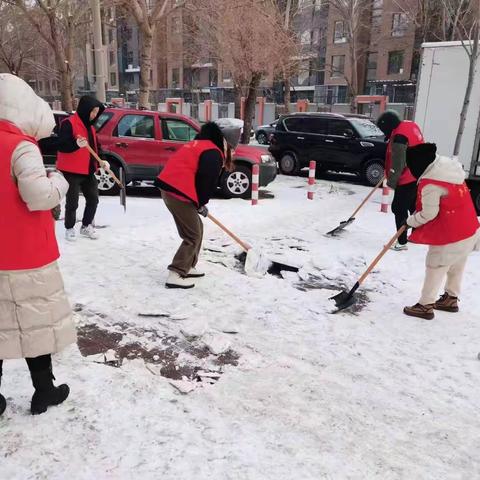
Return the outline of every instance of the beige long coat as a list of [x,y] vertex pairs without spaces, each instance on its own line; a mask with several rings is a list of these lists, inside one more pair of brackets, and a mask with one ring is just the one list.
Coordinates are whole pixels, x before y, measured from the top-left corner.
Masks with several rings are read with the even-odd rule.
[[[0,271],[0,359],[31,358],[46,354],[55,353],[77,340],[71,308],[64,290],[63,281],[58,266],[56,262],[38,269],[18,271]],[[18,186],[21,197],[30,211],[49,210],[58,205],[68,190],[68,184],[61,174],[54,173],[47,176],[38,147],[29,142],[21,142],[13,154],[11,160],[11,175]],[[54,125],[54,118],[50,108],[23,80],[8,74],[0,74],[0,119],[13,123],[26,134],[39,139],[50,135]]]

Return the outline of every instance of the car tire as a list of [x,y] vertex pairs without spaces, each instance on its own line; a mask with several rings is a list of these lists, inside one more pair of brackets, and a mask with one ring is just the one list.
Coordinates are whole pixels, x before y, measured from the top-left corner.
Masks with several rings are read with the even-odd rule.
[[[104,170],[100,168],[95,173],[95,177],[97,178],[99,195],[115,196],[119,194],[120,190],[119,186],[116,183]],[[104,160],[110,161],[110,168],[113,173],[119,178],[120,165],[116,162],[112,162],[109,158]]]
[[281,173],[285,175],[298,175],[300,169],[298,160],[296,154],[292,152],[285,152],[281,157],[279,161],[279,168]]
[[363,166],[361,174],[363,178],[369,185],[373,186],[377,185],[380,180],[385,174],[384,166],[384,162],[379,159],[373,159],[366,162]]
[[224,172],[221,177],[220,184],[221,191],[226,198],[242,198],[247,199],[251,197],[251,185],[252,173],[251,168],[244,165],[236,165],[234,172]]
[[261,131],[257,133],[257,142],[260,144],[264,145],[268,145],[269,144],[268,139],[268,137],[266,133],[262,131]]

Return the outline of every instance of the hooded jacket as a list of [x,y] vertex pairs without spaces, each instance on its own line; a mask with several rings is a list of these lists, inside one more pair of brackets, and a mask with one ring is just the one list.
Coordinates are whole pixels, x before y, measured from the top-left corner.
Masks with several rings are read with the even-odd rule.
[[[42,214],[41,228],[50,228],[53,233],[53,225],[48,225],[48,220],[53,221],[49,210],[58,205],[68,190],[68,184],[60,173],[51,173],[47,177],[41,154],[35,140],[49,136],[55,124],[52,112],[48,104],[38,97],[24,80],[9,74],[0,74],[0,126],[0,146],[6,151],[7,144],[11,146],[18,142],[8,158],[2,158],[10,166],[2,171],[2,195],[10,195],[10,200],[0,201],[0,221],[17,222],[19,244],[24,245],[26,239],[33,248],[38,248],[44,240],[42,231],[32,232],[27,239],[21,237],[22,226],[19,222],[24,222],[27,231],[35,219]],[[76,340],[75,330],[70,306],[64,291],[63,280],[55,261],[35,268],[0,270],[0,359],[35,357],[41,355],[55,353]],[[12,218],[11,202],[15,202],[16,208],[23,209],[21,217]],[[28,257],[22,257],[21,252],[15,251],[21,261],[29,261]],[[0,227],[12,230],[13,224]],[[49,245],[56,241],[53,235],[49,240]],[[7,248],[2,242],[0,235],[0,247]],[[9,182],[15,186],[13,190]]]
[[427,167],[419,181],[417,204],[417,211],[407,220],[407,224],[417,229],[412,234],[409,240],[419,243],[426,243],[430,245],[445,245],[462,241],[474,236],[480,226],[475,211],[472,200],[465,182],[465,173],[461,164],[457,160],[446,157],[437,156],[435,161]]
[[[84,136],[88,141],[93,150],[98,153],[99,150],[97,142],[96,133],[93,125],[105,109],[105,106],[95,98],[90,96],[84,96],[80,100],[75,114],[71,117],[64,120],[61,125],[57,144],[57,148],[59,152],[57,160],[57,166],[59,170],[67,172],[86,175],[94,173],[98,166],[94,157],[78,147],[76,139],[79,136]],[[90,119],[90,115],[93,109],[99,107],[99,113],[92,122]]]

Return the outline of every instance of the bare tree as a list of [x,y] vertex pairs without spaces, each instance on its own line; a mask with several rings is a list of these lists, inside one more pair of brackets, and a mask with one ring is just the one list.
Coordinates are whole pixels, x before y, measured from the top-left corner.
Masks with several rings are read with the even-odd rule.
[[89,23],[87,15],[89,9],[88,2],[77,0],[4,0],[4,3],[15,6],[31,24],[35,30],[51,49],[54,55],[56,67],[58,71],[60,80],[62,104],[64,109],[71,111],[74,107],[73,77],[75,60],[75,50],[77,43],[85,24]]
[[263,78],[267,76],[273,77],[277,73],[282,73],[286,60],[294,56],[294,40],[284,27],[284,20],[274,2],[258,0],[224,0],[220,2],[213,0],[192,0],[190,5],[196,26],[195,42],[199,57],[207,57],[218,65],[221,65],[232,74],[233,82],[237,89],[245,94],[244,123],[242,142],[248,144],[255,111],[256,98]]
[[351,108],[354,112],[356,108],[355,101],[355,97],[359,94],[362,87],[362,80],[359,74],[359,65],[364,62],[368,51],[368,32],[370,25],[371,0],[328,0],[333,14],[338,16],[344,24],[345,31],[344,33],[347,41],[349,69],[348,73],[339,71],[334,66],[327,63],[325,69],[343,76],[346,82],[351,102]]
[[140,35],[140,81],[139,104],[140,108],[148,108],[151,85],[152,57],[153,44],[156,31],[159,22],[166,18],[176,10],[184,5],[184,1],[172,0],[157,0],[153,2],[149,0],[116,0],[117,5],[123,8],[132,15],[139,29]]

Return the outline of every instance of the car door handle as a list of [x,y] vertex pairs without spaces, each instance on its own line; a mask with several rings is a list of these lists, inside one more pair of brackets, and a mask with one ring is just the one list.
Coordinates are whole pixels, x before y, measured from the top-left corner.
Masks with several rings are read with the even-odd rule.
[[325,142],[328,143],[334,143],[334,141],[332,140],[326,139]]
[[166,147],[165,150],[167,151],[174,152],[178,149],[175,147]]
[[304,140],[305,138],[306,137],[302,137],[298,136],[297,139],[300,140]]
[[115,144],[117,147],[124,148],[128,148],[128,144],[124,142],[118,142]]

